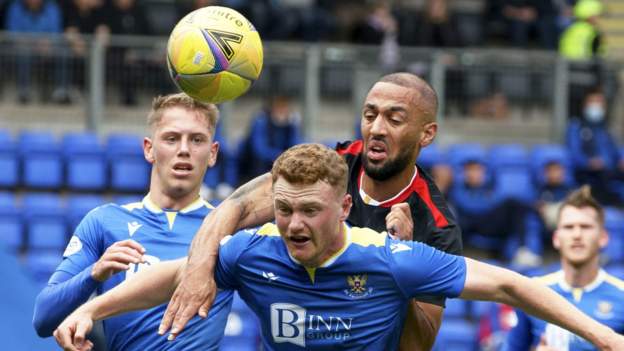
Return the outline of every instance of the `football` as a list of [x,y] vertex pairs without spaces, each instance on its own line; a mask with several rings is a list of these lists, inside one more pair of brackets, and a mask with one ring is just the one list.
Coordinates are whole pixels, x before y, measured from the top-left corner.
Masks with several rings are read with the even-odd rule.
[[191,12],[181,19],[170,34],[167,46],[167,62],[169,73],[176,86],[193,98],[201,101],[215,104],[234,99],[245,93],[259,76],[263,65],[263,50],[260,36],[252,24],[240,13],[230,8],[218,6],[208,6]]

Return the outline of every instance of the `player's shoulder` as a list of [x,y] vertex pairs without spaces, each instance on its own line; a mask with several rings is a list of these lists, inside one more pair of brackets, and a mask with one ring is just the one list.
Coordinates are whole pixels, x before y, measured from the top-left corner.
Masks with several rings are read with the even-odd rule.
[[548,286],[552,286],[557,284],[562,281],[563,277],[563,273],[560,269],[558,271],[542,275],[532,277],[534,280],[544,285]]
[[606,272],[604,274],[604,280],[606,284],[613,287],[622,292],[624,292],[624,280],[621,279],[610,274]]
[[359,227],[349,227],[350,242],[353,244],[358,245],[362,247],[366,247],[370,246],[379,247],[385,246],[387,237],[387,232],[379,232],[369,228]]
[[227,245],[229,247],[234,246],[239,248],[248,247],[260,242],[267,240],[271,241],[274,239],[281,240],[277,226],[272,223],[267,223],[258,227],[241,230],[235,234],[224,237],[221,242],[221,246]]

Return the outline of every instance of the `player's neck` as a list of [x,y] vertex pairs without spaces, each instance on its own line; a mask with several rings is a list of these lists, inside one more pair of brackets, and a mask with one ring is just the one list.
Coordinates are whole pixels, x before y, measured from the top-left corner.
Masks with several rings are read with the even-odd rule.
[[567,284],[571,286],[571,287],[580,288],[584,287],[593,282],[596,278],[600,270],[599,257],[597,256],[585,264],[579,265],[574,265],[569,262],[562,260],[562,266],[564,273],[564,278]]
[[379,181],[370,177],[364,172],[361,183],[362,190],[369,196],[377,201],[382,202],[392,198],[398,194],[409,185],[413,178],[416,171],[416,166],[406,168],[394,176],[384,181]]
[[199,195],[199,192],[190,192],[180,197],[173,197],[161,191],[150,191],[149,196],[150,200],[161,209],[167,209],[171,210],[178,211],[185,208],[198,199]]

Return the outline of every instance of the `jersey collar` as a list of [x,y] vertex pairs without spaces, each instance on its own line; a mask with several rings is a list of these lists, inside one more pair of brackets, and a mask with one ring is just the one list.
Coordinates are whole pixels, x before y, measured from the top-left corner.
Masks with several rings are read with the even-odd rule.
[[570,292],[576,289],[580,289],[584,292],[591,292],[599,286],[605,281],[606,275],[604,270],[600,269],[595,279],[591,282],[583,287],[578,288],[570,286],[565,280],[565,275],[562,269],[558,273],[558,284],[562,290],[567,291],[565,292]]
[[[184,208],[178,211],[177,212],[183,213],[187,213],[198,209],[204,206],[211,208],[211,206],[206,202],[198,194],[198,198]],[[148,210],[153,213],[161,213],[165,211],[155,204],[151,198],[149,193],[143,198],[142,202],[144,206]],[[169,212],[175,212],[177,211],[166,211]]]
[[364,203],[368,205],[375,206],[383,206],[393,202],[407,191],[409,191],[412,187],[412,186],[418,175],[418,167],[414,166],[415,170],[414,174],[407,186],[405,187],[394,196],[391,198],[380,202],[374,199],[364,192],[362,185],[362,181],[364,174],[364,168],[362,167],[360,168],[360,172],[358,180],[359,195]]

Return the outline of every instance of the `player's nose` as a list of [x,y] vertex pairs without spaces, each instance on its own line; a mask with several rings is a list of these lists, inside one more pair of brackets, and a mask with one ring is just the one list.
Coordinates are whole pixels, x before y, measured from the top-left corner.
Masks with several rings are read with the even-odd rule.
[[371,134],[376,135],[382,135],[386,133],[386,124],[384,119],[383,116],[379,115],[372,121],[370,129]]

